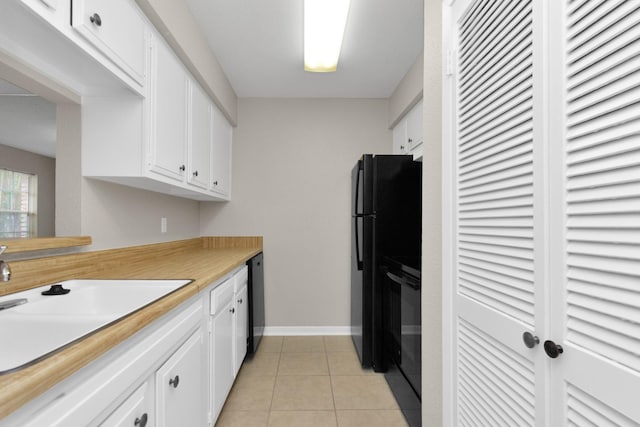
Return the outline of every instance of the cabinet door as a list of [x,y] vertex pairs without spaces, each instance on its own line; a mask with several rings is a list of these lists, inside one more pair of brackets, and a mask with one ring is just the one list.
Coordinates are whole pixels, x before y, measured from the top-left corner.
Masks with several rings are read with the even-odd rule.
[[165,41],[158,38],[155,47],[155,59],[152,69],[153,91],[151,102],[152,108],[149,170],[178,181],[183,181],[186,170],[185,153],[187,138],[187,97],[188,79],[186,71]]
[[406,141],[407,137],[407,122],[405,117],[393,128],[393,154],[406,154],[408,150]]
[[213,318],[211,346],[212,345],[211,353],[212,357],[211,391],[213,404],[213,419],[217,418],[222,408],[233,383],[234,379],[233,345],[234,345],[233,328],[233,322],[235,310],[232,299]]
[[231,178],[230,174],[231,168],[231,155],[232,133],[232,128],[226,119],[218,109],[214,107],[214,114],[213,123],[214,131],[212,157],[211,180],[211,190],[214,192],[226,197],[230,195]]
[[248,324],[248,289],[246,283],[235,296],[236,311],[235,312],[235,338],[234,373],[236,376],[246,355],[247,350]]
[[212,116],[211,103],[205,93],[196,82],[191,81],[190,86],[191,97],[190,108],[190,124],[188,164],[188,183],[204,189],[209,189],[211,163],[212,135],[213,131],[212,126]]
[[[87,40],[102,52],[127,74],[140,84],[144,85],[145,53],[145,36],[146,26],[141,13],[133,1],[129,0],[77,0],[73,2],[72,19],[73,27]],[[43,0],[48,3],[52,0]]]
[[420,149],[423,142],[423,103],[421,99],[410,111],[407,115],[407,145],[409,152],[414,153],[419,147]]
[[162,366],[156,373],[156,418],[158,427],[189,426],[199,426],[205,424],[205,410],[203,397],[205,393],[203,353],[203,331],[199,328]]
[[153,387],[153,380],[148,380],[135,391],[104,421],[100,425],[100,427],[130,427],[135,426],[140,427],[151,426],[155,425],[153,409],[154,392]]

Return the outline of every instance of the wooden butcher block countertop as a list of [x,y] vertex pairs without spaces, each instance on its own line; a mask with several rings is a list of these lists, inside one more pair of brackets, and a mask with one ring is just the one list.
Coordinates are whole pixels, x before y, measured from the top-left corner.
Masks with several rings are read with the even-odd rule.
[[123,319],[36,363],[15,371],[0,375],[0,420],[45,391],[74,373],[185,301],[262,251],[262,237],[204,237],[189,240],[100,251],[12,262],[12,280],[0,286],[5,294],[70,279],[193,279],[192,283]]

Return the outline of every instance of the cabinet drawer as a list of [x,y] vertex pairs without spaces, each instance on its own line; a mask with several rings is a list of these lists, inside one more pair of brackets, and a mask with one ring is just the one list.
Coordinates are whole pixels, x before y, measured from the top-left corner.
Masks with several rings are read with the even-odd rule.
[[219,312],[233,299],[234,291],[234,278],[229,278],[224,282],[213,290],[210,295],[210,313],[215,314]]
[[80,35],[112,61],[130,77],[140,84],[144,86],[145,62],[145,40],[146,24],[141,14],[132,0],[74,0],[72,14],[72,26]]
[[245,266],[243,268],[234,275],[234,293],[238,293],[239,291],[242,287],[247,285],[248,281],[248,268],[249,267]]
[[146,381],[123,402],[104,422],[100,424],[100,427],[123,427],[138,426],[142,427],[143,425],[150,426],[154,425],[152,405],[154,396],[152,384],[150,381]]

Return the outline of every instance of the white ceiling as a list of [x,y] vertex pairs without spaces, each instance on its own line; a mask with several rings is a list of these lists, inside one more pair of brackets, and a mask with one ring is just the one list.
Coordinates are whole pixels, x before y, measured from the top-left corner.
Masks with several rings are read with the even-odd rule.
[[236,93],[240,97],[320,97],[385,98],[389,96],[423,49],[423,0],[352,0],[337,71],[333,73],[311,73],[303,71],[303,0],[186,0]]
[[0,79],[0,144],[17,148],[50,157],[55,157],[56,133],[56,105],[40,97],[32,95],[27,91],[8,82]]

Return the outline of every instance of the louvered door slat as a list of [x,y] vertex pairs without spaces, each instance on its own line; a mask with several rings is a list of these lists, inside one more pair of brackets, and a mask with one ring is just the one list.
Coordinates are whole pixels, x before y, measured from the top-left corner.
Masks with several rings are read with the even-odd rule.
[[[531,362],[513,352],[491,337],[465,321],[461,321],[458,328],[459,333],[460,365],[462,378],[473,390],[473,395],[477,410],[483,407],[485,413],[499,425],[533,425],[534,411],[532,403],[534,394],[533,369]],[[467,399],[462,399],[464,405]]]
[[619,25],[621,21],[636,9],[638,5],[633,2],[625,0],[617,0],[613,1],[607,1],[591,2],[588,8],[584,9],[590,13],[580,16],[574,14],[574,22],[576,22],[572,27],[567,36],[575,47],[590,43],[593,38],[598,34],[606,30],[613,25]]
[[568,405],[567,420],[571,425],[582,426],[591,424],[600,427],[638,426],[638,424],[609,406],[604,406],[597,399],[576,387],[571,384],[567,386]]
[[599,132],[590,144],[572,144],[573,150],[567,154],[567,164],[572,166],[587,162],[594,161],[600,158],[605,158],[617,156],[622,156],[637,151],[636,137],[640,136],[640,120],[630,126],[623,126],[617,127],[606,132]]
[[497,82],[509,73],[512,68],[519,68],[520,63],[527,66],[530,60],[530,48],[532,41],[531,34],[521,34],[518,39],[511,40],[504,46],[504,50],[501,55],[493,56],[486,59],[487,63],[481,64],[482,67],[474,71],[474,75],[467,76],[465,81],[461,82],[460,93],[460,99],[466,102],[470,102],[484,94],[489,93],[490,89],[497,87]]
[[460,110],[460,126],[466,126],[469,122],[473,122],[482,117],[483,112],[492,105],[494,105],[510,93],[521,93],[531,86],[531,76],[526,73],[526,70],[531,68],[531,63],[526,60],[526,51],[523,51],[523,61],[518,62],[516,66],[505,70],[501,74],[490,80],[486,84],[478,89],[482,96],[475,96],[465,104],[465,108]]
[[468,144],[459,152],[460,166],[467,170],[472,170],[475,168],[469,163],[474,163],[482,160],[491,162],[494,156],[504,151],[527,144],[530,144],[532,140],[531,129],[531,121],[526,119],[521,121],[515,126],[495,135],[485,136],[472,144]]
[[486,203],[489,203],[512,199],[518,199],[523,197],[527,197],[533,192],[531,184],[524,184],[520,186],[511,187],[488,192],[482,192],[474,194],[466,193],[463,200],[460,201],[460,209],[464,209],[468,206],[482,206]]
[[640,36],[640,29],[637,25],[624,28],[620,28],[614,32],[609,32],[605,34],[601,34],[593,40],[593,43],[575,50],[568,53],[568,70],[571,75],[577,74],[592,66],[597,62],[607,57],[610,53],[620,49],[639,40]]
[[461,58],[464,63],[460,71],[464,73],[468,72],[472,75],[482,68],[488,56],[493,56],[498,54],[504,50],[504,40],[512,38],[512,34],[520,32],[523,25],[527,25],[524,21],[529,11],[526,6],[526,2],[502,2],[496,5],[496,12],[487,17],[483,21],[483,25],[478,33],[473,36],[474,43],[465,46]]
[[575,242],[595,242],[621,244],[633,244],[640,240],[640,231],[636,229],[622,227],[618,224],[614,222],[609,222],[610,228],[589,228],[585,227],[578,229],[567,229],[567,240]]
[[[467,262],[463,259],[460,263],[464,264],[465,270],[461,275],[465,274],[476,277],[480,277],[487,281],[492,282],[496,288],[508,288],[519,295],[527,294],[531,296],[535,290],[531,287],[530,278],[523,270],[509,269],[496,270],[490,268],[490,264],[486,263],[482,263],[475,260]],[[528,298],[524,296],[520,299],[530,301],[530,297]],[[506,294],[510,291],[504,291]]]

